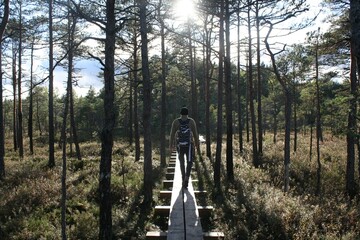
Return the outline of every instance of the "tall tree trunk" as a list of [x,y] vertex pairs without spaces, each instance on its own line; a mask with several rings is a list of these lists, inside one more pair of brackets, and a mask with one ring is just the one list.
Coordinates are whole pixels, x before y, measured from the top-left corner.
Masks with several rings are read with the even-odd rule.
[[54,122],[54,118],[53,87],[53,28],[53,18],[52,20],[53,15],[52,10],[53,12],[53,0],[49,0],[49,94],[49,103],[48,107],[49,121],[49,157],[48,166],[51,168],[55,166],[55,160],[54,151],[55,153],[54,145],[55,139]]
[[219,22],[220,20],[219,37],[219,67],[218,72],[219,70],[218,77],[218,98],[217,121],[217,136],[216,155],[214,167],[214,183],[217,191],[219,192],[221,187],[221,175],[222,141],[222,133],[223,135],[222,129],[223,125],[222,122],[223,115],[222,117],[223,93],[223,79],[224,71],[223,73],[224,43],[224,0],[221,0],[220,3]]
[[16,67],[16,60],[17,56],[16,51],[14,44],[13,43],[12,50],[12,70],[13,96],[13,141],[14,151],[17,151],[18,149],[18,133],[17,135],[18,129],[17,107],[16,104],[16,88],[17,84]]
[[[294,142],[293,151],[296,152],[297,150],[297,139],[298,134],[297,117],[297,103],[296,99],[294,99],[293,109],[294,115],[293,119],[294,123],[294,139],[293,144]],[[293,87],[293,96],[295,97],[296,95],[296,82],[295,80]],[[294,81],[295,79],[295,70],[293,70],[294,76]]]
[[17,110],[18,124],[18,137],[19,155],[21,159],[22,159],[24,155],[23,142],[23,125],[22,104],[22,75],[22,3],[20,0],[19,5],[19,25],[20,27],[19,32],[18,61],[18,106]]
[[316,74],[315,78],[316,82],[316,117],[316,139],[317,159],[317,176],[316,195],[320,196],[321,192],[321,170],[320,149],[321,130],[321,126],[320,97],[319,74],[319,70],[318,51],[318,41],[317,39],[315,54],[315,62]]
[[128,122],[129,128],[129,145],[131,146],[133,143],[134,138],[133,129],[133,115],[134,117],[133,111],[134,107],[133,98],[134,87],[134,83],[135,82],[131,81],[131,77],[132,77],[131,73],[128,73],[129,79],[130,79],[129,94],[129,99],[128,97],[129,105],[129,118]]
[[356,60],[354,55],[354,51],[353,47],[354,43],[352,41],[351,48],[352,46],[351,53],[351,57],[350,80],[350,93],[351,97],[350,98],[348,118],[347,135],[347,156],[346,179],[346,192],[351,198],[355,197],[356,193],[355,170],[355,151],[357,120],[356,122],[357,108],[357,79],[355,65]]
[[[238,11],[237,14],[237,85],[238,91],[237,95],[238,107],[238,126],[239,144],[239,149],[240,153],[243,153],[244,149],[243,144],[243,125],[242,116],[243,112],[241,100],[241,94],[240,94],[242,86],[241,85],[241,76],[240,53],[241,49],[240,40],[240,11]],[[238,2],[238,6],[240,9],[240,2]]]
[[161,12],[160,10],[162,5],[162,1],[160,0],[159,17],[160,21],[161,33],[160,31],[161,43],[161,63],[162,67],[161,76],[161,118],[160,139],[161,143],[160,150],[161,166],[165,168],[166,162],[166,137],[165,139],[166,131],[167,114],[166,103],[166,61],[165,56],[166,58],[165,51],[165,33],[164,16],[161,16]]
[[101,152],[100,173],[99,182],[100,204],[100,223],[99,239],[107,240],[112,238],[112,214],[111,191],[111,168],[112,160],[113,138],[113,134],[115,123],[115,117],[114,100],[115,96],[114,81],[114,62],[116,29],[115,10],[115,0],[106,0],[106,23],[105,55],[104,78],[105,85],[104,86],[104,105],[105,117],[101,137]]
[[40,98],[36,97],[36,120],[39,132],[39,135],[42,136],[42,129],[41,125],[39,111],[40,113],[39,104],[39,99]]
[[258,84],[257,89],[258,87],[257,96],[257,101],[258,107],[257,111],[258,123],[258,148],[259,160],[260,160],[262,155],[263,149],[263,137],[262,116],[262,86],[261,71],[260,50],[261,52],[260,45],[260,27],[259,6],[259,0],[256,0],[256,12],[255,10],[256,16],[256,23],[257,37],[257,41],[256,46],[257,44],[257,51],[256,49],[257,55],[257,78]]
[[210,86],[211,76],[210,72],[211,64],[211,45],[210,43],[211,39],[211,35],[212,27],[209,31],[207,28],[207,24],[205,24],[204,28],[206,32],[205,41],[206,41],[205,48],[206,53],[205,74],[205,92],[206,104],[205,117],[206,139],[206,155],[208,159],[212,160],[211,144],[211,140],[210,119]]
[[[62,240],[67,240],[66,225],[66,200],[67,192],[66,188],[67,168],[67,158],[66,154],[67,136],[66,132],[67,126],[67,117],[69,110],[69,104],[70,92],[72,88],[72,82],[71,73],[68,72],[67,88],[66,93],[64,105],[63,119],[62,126],[61,134],[62,146],[62,171],[61,192],[62,190],[61,199],[61,226]],[[67,63],[69,64],[68,68],[72,68],[71,62]],[[70,41],[67,42],[70,43]]]
[[231,64],[230,47],[231,49],[230,42],[230,17],[229,4],[229,0],[225,0],[225,22],[226,30],[225,28],[226,44],[225,71],[225,81],[226,95],[225,93],[226,99],[226,118],[227,138],[226,153],[226,157],[227,177],[229,181],[234,181],[233,160],[233,129],[232,106],[232,90],[231,83],[232,85],[231,76]]
[[[2,60],[2,41],[0,41],[0,181],[4,179],[5,175],[5,165],[4,158],[5,154],[4,129],[4,113],[3,106],[4,108],[3,101],[3,81]],[[4,5],[3,16],[2,20],[0,24],[0,39],[3,39],[3,35],[8,21],[9,15],[9,0],[4,0]]]
[[285,134],[284,155],[284,173],[285,171],[284,178],[284,192],[288,192],[289,188],[290,172],[290,147],[291,119],[291,115],[292,95],[291,91],[287,88],[284,89],[285,95]]
[[[71,84],[68,86],[69,92],[69,104],[70,116],[71,132],[70,130],[72,142],[75,144],[76,156],[79,161],[82,161],[81,153],[80,148],[78,137],[76,124],[75,119],[74,104],[73,85],[72,81],[74,68],[73,69],[74,49],[74,43],[76,24],[76,17],[71,17],[72,24],[68,26],[69,30],[69,37],[68,42],[69,46],[68,53],[68,78]],[[83,162],[81,162],[80,167],[81,169],[83,166]]]
[[133,73],[134,79],[133,78],[134,83],[134,110],[133,108],[134,114],[134,127],[135,147],[135,161],[139,161],[140,159],[140,139],[139,128],[138,107],[138,88],[139,84],[138,71],[139,62],[138,64],[138,49],[137,32],[137,28],[136,24],[137,22],[135,19],[134,36],[133,42],[134,44],[133,56],[134,66],[133,65],[134,71]]
[[[78,160],[82,161],[80,146],[78,138],[77,129],[75,119],[74,104],[74,100],[72,88],[71,86],[70,98],[69,100],[70,108],[70,112],[71,130],[71,134],[73,141],[74,145],[75,143],[76,156]],[[83,164],[84,163],[81,163],[81,167]]]
[[35,42],[34,38],[31,44],[31,51],[30,70],[30,74],[29,101],[29,107],[28,124],[28,128],[29,146],[30,154],[34,154],[33,134],[33,90],[34,86],[33,81],[33,77],[34,57],[34,40]]
[[144,103],[143,106],[143,115],[144,137],[144,201],[145,205],[150,205],[152,202],[153,191],[152,166],[152,152],[151,129],[151,92],[152,86],[150,77],[148,57],[148,49],[147,26],[147,0],[139,0],[140,14],[140,22],[141,42],[142,40],[141,48],[142,64],[143,86]]
[[351,198],[355,197],[356,193],[355,172],[355,153],[356,133],[357,123],[356,119],[357,111],[357,80],[356,69],[360,60],[360,54],[359,31],[360,27],[359,22],[360,5],[359,1],[354,0],[350,0],[350,13],[351,35],[351,55],[350,78],[350,98],[348,118],[347,135],[347,156],[346,179],[346,192]]
[[253,73],[252,52],[252,45],[251,24],[250,16],[251,10],[251,5],[249,0],[248,2],[248,14],[247,18],[248,22],[248,32],[249,40],[248,44],[249,58],[249,64],[248,81],[249,87],[248,85],[249,93],[249,102],[251,122],[252,145],[253,149],[253,163],[255,167],[259,167],[260,164],[258,154],[257,140],[256,127],[255,111],[254,102],[254,96],[253,77]]
[[313,124],[311,121],[310,130],[310,144],[309,149],[310,147],[309,152],[309,160],[310,162],[312,161],[312,157],[313,141]]
[[291,116],[292,96],[292,92],[287,85],[286,80],[282,78],[278,69],[275,58],[275,54],[272,51],[269,44],[268,39],[273,29],[273,24],[270,22],[268,22],[269,26],[269,30],[264,40],[266,48],[270,56],[273,68],[274,73],[277,80],[281,85],[283,89],[285,96],[285,127],[284,160],[284,190],[286,193],[289,189],[290,162],[290,148]]
[[[273,143],[276,144],[277,140],[277,126],[278,128],[277,123],[278,123],[277,118],[277,112],[274,112],[273,119]],[[275,101],[274,102],[274,109],[278,109],[277,108]]]

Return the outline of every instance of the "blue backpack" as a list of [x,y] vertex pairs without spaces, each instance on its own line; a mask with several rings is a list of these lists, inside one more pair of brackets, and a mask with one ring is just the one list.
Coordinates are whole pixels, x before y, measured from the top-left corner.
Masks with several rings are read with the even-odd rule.
[[180,124],[179,126],[178,135],[178,144],[181,146],[187,146],[190,144],[191,138],[191,130],[189,125],[190,119],[185,120],[185,121],[181,119],[178,119]]

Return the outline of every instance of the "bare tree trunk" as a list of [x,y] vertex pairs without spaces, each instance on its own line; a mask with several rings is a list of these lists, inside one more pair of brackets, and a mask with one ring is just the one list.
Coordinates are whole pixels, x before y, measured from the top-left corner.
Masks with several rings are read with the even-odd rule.
[[13,139],[14,151],[17,151],[18,149],[18,133],[17,135],[18,129],[17,113],[16,98],[16,88],[17,84],[16,67],[16,59],[17,57],[16,50],[13,43],[12,50],[12,67],[13,93]]
[[321,192],[321,170],[320,149],[321,130],[321,126],[320,97],[319,76],[319,72],[318,51],[318,39],[316,45],[315,59],[316,77],[315,75],[316,85],[316,113],[316,139],[317,159],[318,166],[317,169],[317,176],[316,195],[320,196]]
[[310,144],[309,157],[310,163],[312,160],[312,156],[313,140],[313,123],[311,123],[310,128]]
[[[62,190],[61,199],[61,226],[62,240],[66,240],[67,238],[66,227],[66,199],[67,193],[66,186],[67,170],[66,172],[67,166],[66,146],[67,144],[67,136],[66,132],[67,126],[67,117],[69,110],[69,102],[70,92],[72,89],[72,83],[71,72],[73,71],[68,71],[67,89],[64,104],[63,120],[62,125],[61,135],[62,145],[62,163],[61,192]],[[72,69],[72,64],[71,62],[67,63],[69,64],[68,69]],[[68,18],[69,22],[70,22],[70,18]],[[70,24],[70,23],[68,23],[68,28]],[[70,41],[67,42],[70,43]]]
[[23,140],[23,125],[22,104],[22,75],[22,3],[20,0],[19,5],[19,14],[20,12],[19,20],[19,24],[20,28],[19,33],[19,38],[18,55],[19,53],[18,60],[18,106],[17,110],[18,114],[17,113],[18,121],[18,137],[19,155],[21,159],[22,159],[24,155]]
[[133,111],[134,107],[133,98],[134,87],[134,83],[131,79],[131,73],[128,73],[129,78],[130,82],[129,91],[129,99],[128,97],[129,105],[129,112],[128,110],[129,118],[128,122],[129,128],[128,132],[129,143],[130,147],[133,143],[134,138],[133,129],[133,115],[134,117]]
[[143,90],[144,100],[143,115],[144,137],[144,202],[146,206],[152,204],[153,189],[152,168],[152,152],[151,129],[151,92],[152,86],[150,77],[148,57],[148,49],[147,26],[147,4],[146,0],[139,0],[140,14],[140,28],[142,44],[141,45],[142,66],[143,82]]
[[53,15],[52,10],[53,12],[53,0],[50,0],[49,3],[49,103],[48,107],[49,121],[49,157],[48,166],[51,168],[55,166],[55,158],[54,154],[55,150],[54,147],[55,138],[54,123],[54,115],[53,94],[53,28],[53,18],[52,20]]
[[251,122],[252,143],[253,153],[253,163],[255,167],[259,167],[260,163],[259,160],[257,143],[256,124],[255,114],[254,99],[253,75],[252,51],[252,45],[251,24],[250,17],[251,9],[250,5],[251,7],[250,1],[248,1],[248,14],[247,18],[248,22],[248,28],[249,40],[248,44],[249,58],[249,66],[248,79],[249,87],[248,85],[249,93],[249,102]]
[[[138,50],[137,33],[137,29],[138,28],[134,27],[134,40],[133,38],[134,44],[133,56],[134,66],[134,87],[134,127],[135,147],[135,161],[139,161],[140,159],[140,139],[139,128],[138,107],[138,91],[139,81],[138,74],[137,72],[139,63],[138,62]],[[135,20],[135,24],[136,26],[136,22]]]
[[[243,125],[242,116],[243,112],[241,100],[241,93],[240,95],[241,89],[241,75],[240,54],[241,50],[240,43],[240,11],[238,11],[237,14],[237,85],[238,91],[237,95],[238,109],[238,125],[239,145],[239,149],[240,153],[243,153],[244,149],[243,144]],[[238,3],[238,7],[240,7],[240,0]]]
[[230,42],[230,17],[229,4],[229,0],[225,0],[225,21],[226,27],[225,31],[226,43],[225,71],[225,79],[226,95],[225,93],[226,99],[226,121],[227,135],[226,156],[227,178],[230,182],[234,180],[233,161],[233,129],[232,106],[232,98],[231,75],[231,64],[230,47],[231,49]]
[[256,12],[255,10],[256,16],[256,21],[257,37],[257,41],[256,46],[257,44],[257,51],[256,49],[257,55],[257,75],[258,87],[257,85],[258,91],[257,95],[258,107],[257,113],[258,119],[258,148],[259,160],[260,160],[262,155],[263,149],[263,136],[262,115],[262,83],[261,74],[260,43],[260,19],[258,13],[259,15],[259,0],[256,0]]
[[212,27],[209,29],[207,29],[207,22],[205,22],[204,26],[205,32],[206,30],[205,37],[205,69],[205,100],[206,104],[205,115],[206,141],[206,155],[208,159],[212,160],[211,143],[211,138],[210,119],[210,85],[211,77],[210,70],[212,73],[213,69],[211,66],[211,45],[210,43],[211,39]]
[[40,120],[39,109],[39,100],[37,96],[36,101],[36,114],[37,122],[36,120],[40,136],[42,136],[42,129]]
[[350,93],[352,97],[350,97],[350,103],[348,116],[347,137],[347,156],[346,179],[346,191],[349,196],[353,198],[356,194],[355,170],[355,155],[356,131],[357,125],[356,127],[357,103],[356,97],[357,93],[357,81],[355,65],[356,60],[353,54],[353,42],[352,44],[351,56],[350,85]]
[[34,38],[31,44],[31,54],[30,73],[30,81],[29,102],[29,106],[28,125],[28,132],[29,142],[30,154],[34,154],[33,134],[33,87],[34,89],[33,82],[33,76],[34,56]]
[[292,96],[291,91],[286,88],[284,89],[286,101],[285,104],[285,134],[284,155],[284,164],[285,168],[284,185],[284,192],[288,192],[289,188],[290,172],[290,146],[291,120],[291,114]]
[[100,204],[100,222],[99,239],[107,240],[112,238],[112,213],[111,190],[111,168],[112,160],[113,138],[113,132],[115,124],[115,117],[114,100],[115,96],[114,81],[114,62],[116,29],[115,10],[115,0],[106,0],[106,25],[105,29],[106,33],[105,46],[105,56],[104,79],[105,84],[104,89],[104,103],[105,117],[101,137],[101,151],[100,174],[99,182]]
[[282,78],[278,69],[275,58],[275,54],[272,51],[268,42],[268,39],[273,29],[273,24],[270,22],[268,22],[269,26],[269,30],[265,38],[265,45],[268,52],[270,56],[274,72],[277,80],[281,85],[283,89],[285,96],[285,128],[284,161],[284,190],[286,193],[289,189],[290,162],[290,136],[291,128],[290,130],[291,122],[291,116],[292,96],[291,91],[287,85],[286,80]]
[[[298,133],[297,120],[297,103],[295,99],[294,101],[293,107],[294,117],[293,119],[294,123],[294,139],[293,143],[294,141],[293,151],[296,152],[297,150],[297,137]],[[295,98],[296,95],[296,80],[294,83],[293,90],[293,94]],[[294,74],[295,75],[295,69],[293,72]],[[294,77],[295,80],[295,76]]]
[[[3,101],[3,81],[2,60],[2,40],[0,43],[0,181],[4,179],[5,175],[5,164],[4,159],[5,153],[5,149],[4,134],[5,136],[4,127],[4,117],[3,106],[4,108]],[[3,16],[2,20],[0,24],[0,39],[2,39],[8,21],[9,15],[9,0],[4,0],[4,5]]]
[[[70,107],[70,116],[71,126],[72,130],[71,130],[73,142],[75,145],[76,155],[78,160],[82,161],[82,159],[80,147],[78,137],[76,124],[75,119],[74,106],[73,91],[72,91],[70,93],[70,103],[69,101]],[[72,89],[72,87],[71,86],[71,91]],[[82,162],[81,166],[83,164]]]
[[165,168],[166,162],[166,137],[165,139],[166,131],[167,114],[166,103],[166,62],[165,55],[166,51],[165,46],[165,33],[164,16],[161,16],[161,14],[160,10],[162,5],[162,1],[160,0],[159,5],[160,5],[159,10],[159,15],[161,31],[160,35],[161,37],[161,63],[162,65],[161,78],[161,122],[160,135],[160,139],[161,143],[160,150],[161,166]]
[[[358,89],[357,91],[358,78],[356,74],[356,68],[360,72],[360,39],[359,41],[360,33],[359,34],[360,26],[360,2],[355,0],[350,0],[350,13],[351,35],[351,58],[350,79],[350,83],[351,87],[350,92],[351,96],[350,99],[350,103],[348,119],[347,140],[347,158],[346,181],[346,191],[348,195],[352,198],[356,195],[355,170],[355,152],[354,145],[356,141],[356,134],[357,122],[356,118],[357,114],[357,103]],[[359,171],[360,173],[360,166]]]
[[224,0],[221,0],[220,4],[220,9],[219,16],[220,14],[219,43],[219,67],[218,72],[219,70],[218,77],[218,98],[217,121],[217,136],[216,155],[214,167],[214,182],[216,189],[216,191],[220,191],[221,187],[221,172],[222,138],[222,133],[223,135],[222,128],[223,124],[222,121],[223,115],[222,117],[223,94],[223,76],[224,74],[223,69],[224,47]]
[[[72,83],[68,86],[69,90],[69,107],[70,113],[71,135],[71,139],[73,139],[73,143],[75,144],[76,155],[78,160],[82,161],[81,153],[80,148],[77,132],[77,129],[75,119],[74,106],[72,78],[73,78],[73,74],[74,68],[73,70],[74,49],[74,41],[76,25],[76,17],[72,17],[72,25],[69,26],[69,36],[68,43],[69,41],[68,58],[68,78],[70,79],[70,83]],[[80,167],[81,169],[83,166],[83,162],[81,162]]]

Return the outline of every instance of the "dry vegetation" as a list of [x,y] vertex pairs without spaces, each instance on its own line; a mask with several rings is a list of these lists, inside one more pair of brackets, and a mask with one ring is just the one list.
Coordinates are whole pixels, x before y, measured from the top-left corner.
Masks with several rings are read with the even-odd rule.
[[[280,140],[275,146],[268,135],[264,144],[264,162],[262,168],[257,169],[252,167],[250,151],[241,155],[236,149],[235,154],[235,183],[228,184],[223,180],[223,194],[216,197],[213,192],[211,161],[204,158],[196,163],[197,167],[198,187],[206,189],[210,195],[205,199],[197,199],[204,204],[215,205],[215,211],[211,219],[203,223],[206,230],[220,230],[226,233],[226,239],[360,239],[360,206],[356,200],[351,202],[343,195],[346,158],[346,147],[344,139],[326,136],[321,146],[322,174],[322,196],[315,196],[316,172],[316,156],[309,158],[309,136],[300,136],[297,152],[292,154],[291,173],[291,191],[285,194],[282,190],[282,144]],[[51,170],[47,168],[47,146],[36,148],[36,155],[19,160],[15,152],[6,152],[6,167],[7,173],[5,181],[0,183],[0,239],[60,239],[60,190],[61,156],[57,155],[57,166]],[[134,163],[133,148],[125,144],[116,143],[114,151],[112,182],[113,200],[113,223],[114,239],[143,239],[147,229],[163,229],[166,222],[153,215],[152,209],[143,209],[141,189],[142,185],[142,163]],[[68,194],[67,210],[68,239],[97,239],[98,231],[98,198],[97,193],[100,144],[96,143],[86,143],[81,146],[84,160],[84,169],[78,170],[78,160],[69,157],[67,185]],[[159,204],[161,200],[157,198],[165,172],[159,166],[158,154],[154,151],[154,174],[156,183],[154,193],[155,203]]]
[[218,228],[227,233],[227,239],[360,239],[360,209],[358,200],[351,201],[344,196],[345,181],[346,151],[345,140],[325,135],[324,141],[321,145],[322,183],[322,195],[315,196],[316,182],[316,175],[317,163],[315,154],[310,161],[309,150],[309,136],[300,136],[297,152],[292,154],[291,163],[291,191],[285,194],[282,190],[283,184],[283,164],[282,155],[283,144],[280,140],[274,145],[270,140],[270,136],[267,135],[264,152],[264,162],[262,168],[257,169],[252,167],[250,154],[236,154],[235,165],[235,182],[231,184],[225,184],[223,190],[223,196],[214,198]]

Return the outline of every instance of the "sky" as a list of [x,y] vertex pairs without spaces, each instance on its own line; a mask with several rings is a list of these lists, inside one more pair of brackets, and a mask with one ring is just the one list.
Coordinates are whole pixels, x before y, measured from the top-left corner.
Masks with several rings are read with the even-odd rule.
[[[97,76],[101,70],[100,64],[94,60],[80,60],[82,61],[77,61],[75,67],[81,69],[80,73],[81,77],[78,82],[78,86],[74,87],[76,94],[82,96],[86,95],[91,86],[98,92],[103,86],[103,80]],[[290,44],[293,43],[301,43],[305,41],[306,32],[317,30],[320,25],[322,32],[326,30],[328,25],[322,21],[329,15],[325,12],[324,12],[320,5],[321,0],[307,0],[310,6],[310,10],[306,15],[311,18],[320,12],[320,14],[315,24],[307,29],[297,32],[288,37],[286,41]],[[196,17],[196,12],[192,10],[192,0],[178,0],[178,3],[174,4],[176,10],[174,14],[178,17],[179,21],[185,21],[189,15],[191,17]],[[65,90],[67,74],[65,70],[61,67],[57,67],[54,72],[54,83],[55,93],[61,95],[65,93]],[[44,56],[35,62],[35,66],[39,72],[43,72],[43,75],[48,73],[45,69],[48,64],[48,60],[46,60],[47,52],[42,52],[38,54]],[[9,80],[5,84],[4,96],[11,96],[11,88]],[[231,34],[235,42],[236,38],[236,30]],[[25,63],[23,67],[25,72],[29,64]],[[48,81],[43,85],[48,87]],[[44,77],[40,75],[37,77],[40,79]],[[300,17],[295,20],[299,21]]]

